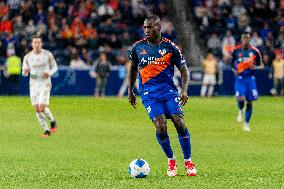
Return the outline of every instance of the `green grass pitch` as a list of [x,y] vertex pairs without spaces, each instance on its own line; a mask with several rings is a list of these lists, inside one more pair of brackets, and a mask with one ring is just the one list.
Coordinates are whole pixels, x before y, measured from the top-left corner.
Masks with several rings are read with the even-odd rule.
[[[139,99],[138,107],[135,111],[128,103],[127,98],[59,97],[52,97],[50,107],[57,119],[59,126],[58,133],[46,139],[40,137],[42,132],[28,97],[0,97],[0,188],[139,188],[245,188],[284,188],[284,98],[263,97],[254,103],[254,110],[251,122],[252,133],[246,133],[242,132],[242,125],[236,123],[237,106],[234,98],[224,97],[207,99],[191,98],[185,108],[185,120],[191,134],[193,161],[197,164],[198,176],[193,178],[186,177],[183,165],[183,157],[173,125],[169,121],[168,126],[172,147],[178,159],[178,166],[179,176],[172,178],[166,177],[167,161],[155,138],[155,130]],[[127,172],[129,163],[135,158],[143,158],[150,164],[151,170],[150,175],[144,179],[131,179]]]

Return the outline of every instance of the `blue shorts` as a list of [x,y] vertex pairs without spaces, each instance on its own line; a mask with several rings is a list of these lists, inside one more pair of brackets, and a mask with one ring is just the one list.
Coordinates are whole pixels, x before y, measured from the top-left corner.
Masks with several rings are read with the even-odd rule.
[[257,99],[258,97],[258,92],[256,87],[255,76],[247,77],[244,78],[240,76],[236,78],[235,83],[235,94],[236,98],[243,97],[245,97],[247,101],[252,101]]
[[181,106],[179,103],[179,97],[176,95],[172,95],[161,99],[154,98],[150,99],[143,99],[142,102],[151,120],[156,117],[163,114],[165,115],[167,119],[171,119],[171,115],[178,114],[179,114],[183,115],[183,111]]

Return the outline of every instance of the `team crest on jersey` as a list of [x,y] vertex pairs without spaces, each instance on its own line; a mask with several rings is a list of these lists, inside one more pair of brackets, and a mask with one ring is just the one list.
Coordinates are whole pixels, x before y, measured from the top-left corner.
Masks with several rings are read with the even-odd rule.
[[163,56],[167,53],[165,49],[161,50],[159,50],[159,53]]
[[147,54],[147,51],[143,49],[140,53],[140,54],[145,55]]
[[243,56],[242,53],[239,53],[238,56],[241,57]]

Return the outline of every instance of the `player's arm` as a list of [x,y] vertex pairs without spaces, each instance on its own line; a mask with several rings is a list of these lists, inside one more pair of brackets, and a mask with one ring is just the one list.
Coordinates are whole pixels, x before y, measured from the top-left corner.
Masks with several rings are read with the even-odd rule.
[[189,71],[186,64],[183,64],[179,69],[179,70],[181,74],[181,88],[180,101],[182,106],[184,106],[187,102],[188,98],[187,94],[189,83]]
[[263,69],[264,68],[264,64],[262,58],[262,56],[260,52],[257,48],[254,49],[256,57],[254,67],[254,69]]
[[129,71],[129,80],[128,97],[129,101],[131,105],[135,108],[136,108],[136,97],[133,91],[134,86],[137,78],[138,68],[138,61],[139,63],[138,57],[136,53],[135,47],[133,47],[130,54],[131,63]]
[[50,70],[49,72],[45,72],[44,75],[47,79],[49,77],[51,76],[58,71],[58,67],[54,57],[50,51],[49,54],[49,58]]
[[188,92],[189,78],[189,72],[185,61],[183,57],[181,52],[177,46],[173,44],[173,60],[176,66],[179,70],[181,74],[181,87],[180,100],[180,104],[183,106],[187,103],[188,99],[187,90]]
[[129,74],[129,80],[128,97],[129,101],[131,105],[135,108],[136,106],[136,97],[133,91],[134,86],[136,81],[138,70],[138,65],[132,63],[130,67]]
[[29,71],[29,67],[27,61],[27,55],[25,55],[23,60],[22,71],[22,75],[26,77],[27,75],[28,77]]

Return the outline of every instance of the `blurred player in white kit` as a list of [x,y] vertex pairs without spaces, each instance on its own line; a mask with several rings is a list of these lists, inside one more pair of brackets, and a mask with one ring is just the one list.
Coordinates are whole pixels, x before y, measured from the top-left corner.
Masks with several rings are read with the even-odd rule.
[[[48,106],[49,102],[51,87],[51,76],[58,70],[56,62],[51,52],[42,48],[42,39],[40,35],[34,35],[32,38],[32,51],[25,55],[23,60],[22,73],[23,76],[28,76],[30,73],[30,97],[32,105],[35,107],[36,115],[40,124],[44,130],[42,137],[47,138],[51,133],[55,133],[57,130],[57,125],[53,115]],[[50,120],[51,128],[49,128],[46,121],[46,116]]]

